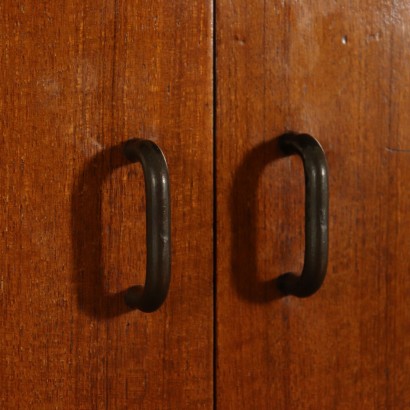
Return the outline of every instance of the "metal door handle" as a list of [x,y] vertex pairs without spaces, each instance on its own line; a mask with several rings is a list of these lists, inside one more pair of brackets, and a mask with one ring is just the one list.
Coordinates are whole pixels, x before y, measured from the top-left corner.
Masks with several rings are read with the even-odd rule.
[[328,169],[325,154],[321,146],[317,140],[308,134],[287,133],[279,138],[279,147],[286,155],[299,154],[303,161],[305,177],[305,253],[303,270],[300,276],[292,273],[283,274],[278,279],[278,288],[284,295],[294,295],[300,297],[306,297],[315,293],[321,286],[326,275],[328,256],[328,211],[329,207],[328,180]]
[[145,183],[146,203],[146,236],[147,260],[145,285],[129,287],[125,295],[125,302],[131,308],[140,310],[144,312],[153,312],[161,306],[166,298],[169,289],[171,264],[170,196],[168,168],[165,157],[159,147],[152,141],[141,139],[131,139],[126,142],[124,148],[124,155],[131,162],[141,162],[143,170]]

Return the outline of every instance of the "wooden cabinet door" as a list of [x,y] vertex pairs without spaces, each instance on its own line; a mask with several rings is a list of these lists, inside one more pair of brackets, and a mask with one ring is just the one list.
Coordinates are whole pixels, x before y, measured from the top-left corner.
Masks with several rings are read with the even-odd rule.
[[[213,255],[212,232],[213,227],[212,44],[212,2],[191,0],[166,1],[162,0],[58,0],[5,0],[0,2],[0,230],[0,318],[1,340],[0,363],[0,409],[176,409],[211,408],[213,401]],[[143,284],[145,275],[145,205],[142,169],[139,165],[126,163],[121,154],[121,143],[132,137],[148,138],[158,144],[167,158],[170,173],[172,218],[172,277],[170,294],[161,309],[151,314],[125,310],[122,292],[131,285]]]
[[[305,1],[219,0],[216,9],[216,35],[218,84],[216,149],[217,155],[217,409],[410,409],[410,319],[408,297],[410,290],[410,136],[410,70],[410,15],[408,2],[352,1]],[[320,141],[327,155],[330,177],[330,240],[328,273],[323,286],[315,295],[307,298],[281,297],[276,290],[274,279],[284,272],[301,272],[304,252],[304,177],[300,158],[280,155],[275,138],[287,130],[310,133]]]
[[[211,1],[63,1],[5,0],[0,3],[0,179],[0,304],[1,342],[0,361],[1,409],[210,409],[341,409],[410,408],[410,320],[406,303],[409,290],[410,208],[409,115],[409,9],[404,3],[369,2],[229,1],[216,1],[216,51],[212,41],[213,6]],[[122,291],[145,280],[145,202],[142,169],[126,162],[121,153],[121,144],[132,137],[148,138],[161,146],[168,161],[171,183],[172,231],[172,279],[170,293],[163,307],[152,315],[126,309]],[[281,297],[274,281],[282,272],[301,271],[304,251],[304,177],[300,159],[280,154],[276,137],[288,130],[311,133],[324,145],[330,169],[330,255],[327,279],[319,292],[310,298]],[[215,250],[217,290],[213,295],[213,255]],[[213,90],[217,91],[216,124],[213,128]],[[213,222],[218,230],[213,246]]]

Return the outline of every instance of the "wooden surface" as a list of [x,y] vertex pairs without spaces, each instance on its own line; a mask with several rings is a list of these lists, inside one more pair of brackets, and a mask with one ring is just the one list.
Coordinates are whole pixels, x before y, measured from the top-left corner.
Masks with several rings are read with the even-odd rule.
[[[217,324],[217,409],[410,409],[410,318],[408,298],[410,291],[410,180],[410,122],[409,105],[410,11],[406,2],[349,1],[220,1],[216,7],[218,92],[217,103]],[[322,289],[314,296],[303,300],[293,297],[279,298],[273,280],[284,272],[301,270],[303,262],[304,179],[301,161],[297,157],[283,158],[278,151],[275,138],[286,130],[309,133],[319,139],[327,155],[330,172],[330,249],[328,275]]]
[[[212,189],[212,1],[115,0],[21,1],[0,1],[0,202],[0,347],[0,409],[176,409],[211,408],[213,401],[213,378]],[[122,293],[128,286],[143,283],[145,272],[145,208],[142,170],[139,165],[126,165],[121,156],[121,143],[131,137],[150,138],[162,148],[168,161],[171,183],[173,260],[171,286],[168,298],[160,310],[152,314],[124,310]]]
[[[0,6],[0,159],[0,227],[0,405],[1,409],[213,408],[212,361],[213,336],[212,279],[212,9],[210,1],[63,1],[1,1]],[[319,2],[217,1],[217,204],[217,386],[217,409],[402,409],[410,407],[410,316],[408,308],[410,229],[409,95],[410,13],[405,2]],[[122,291],[134,283],[142,283],[145,270],[145,222],[142,168],[124,163],[120,153],[121,141],[138,136],[152,139],[162,147],[170,168],[173,221],[173,275],[169,297],[160,311],[150,315],[123,310]],[[301,270],[303,259],[303,170],[298,158],[281,158],[275,138],[286,130],[308,132],[320,140],[327,154],[330,172],[330,260],[327,280],[318,294],[308,299],[280,298],[273,279],[283,272]]]

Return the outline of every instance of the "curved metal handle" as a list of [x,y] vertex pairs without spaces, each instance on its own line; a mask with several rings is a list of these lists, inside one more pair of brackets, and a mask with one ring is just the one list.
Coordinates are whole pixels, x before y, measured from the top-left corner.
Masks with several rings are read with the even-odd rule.
[[141,162],[143,170],[145,183],[146,201],[146,231],[147,253],[146,280],[144,286],[134,286],[129,288],[125,295],[125,302],[131,308],[136,308],[144,312],[152,312],[156,310],[163,304],[168,292],[170,281],[171,257],[170,202],[169,177],[167,164],[164,155],[158,146],[151,141],[140,139],[131,139],[126,142],[124,148],[124,155],[131,162]]
[[300,297],[306,297],[315,293],[321,286],[326,275],[328,256],[328,211],[329,205],[328,182],[328,169],[325,154],[321,146],[317,140],[308,134],[287,133],[279,138],[279,147],[286,155],[299,154],[303,161],[305,176],[306,196],[305,203],[305,253],[303,270],[301,276],[290,273],[283,274],[278,279],[278,288],[285,295],[294,295]]

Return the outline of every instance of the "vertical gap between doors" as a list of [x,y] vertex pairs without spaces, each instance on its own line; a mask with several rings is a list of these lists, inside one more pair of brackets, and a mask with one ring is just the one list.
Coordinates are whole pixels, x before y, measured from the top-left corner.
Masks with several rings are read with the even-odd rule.
[[217,410],[217,355],[218,351],[217,346],[217,227],[217,147],[217,72],[217,51],[216,42],[217,38],[216,27],[216,0],[212,0],[212,82],[213,92],[212,96],[213,100],[213,165],[213,409]]

